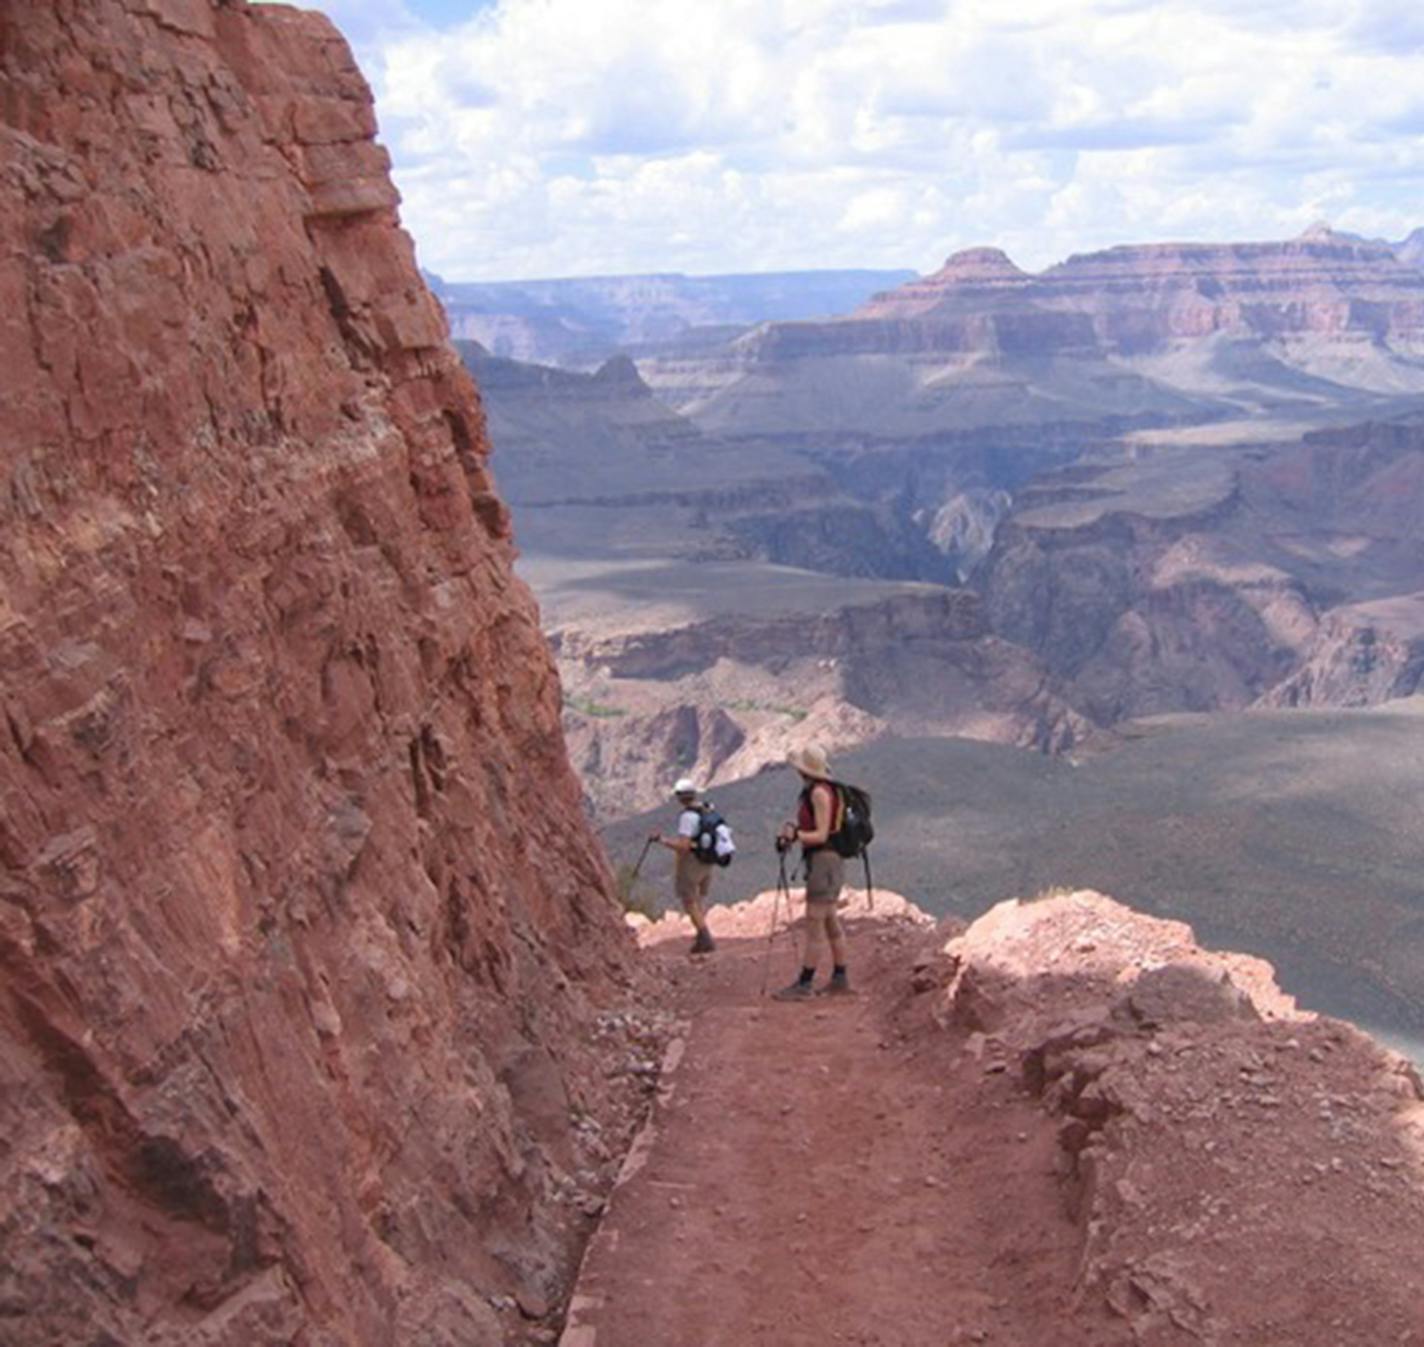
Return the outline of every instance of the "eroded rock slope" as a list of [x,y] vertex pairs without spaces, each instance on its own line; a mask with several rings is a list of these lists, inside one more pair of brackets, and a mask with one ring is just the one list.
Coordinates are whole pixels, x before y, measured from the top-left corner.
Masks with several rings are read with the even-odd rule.
[[554,1199],[610,1159],[599,1129],[614,1102],[602,1050],[581,1047],[592,1013],[627,981],[625,943],[562,745],[558,688],[527,591],[512,576],[507,514],[489,486],[482,409],[401,233],[368,91],[337,32],[321,17],[233,0],[11,0],[0,13],[0,575],[0,1311],[7,1343],[498,1343],[555,1302],[580,1221]]

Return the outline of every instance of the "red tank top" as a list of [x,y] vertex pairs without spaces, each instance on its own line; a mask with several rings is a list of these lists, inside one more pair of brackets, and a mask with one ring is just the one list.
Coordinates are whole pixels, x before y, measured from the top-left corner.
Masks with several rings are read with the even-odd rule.
[[830,834],[837,830],[837,812],[838,794],[828,782],[818,781],[807,787],[802,791],[799,802],[797,825],[799,830],[808,832],[815,830],[816,822],[812,793],[818,789],[824,789],[830,793],[831,813]]

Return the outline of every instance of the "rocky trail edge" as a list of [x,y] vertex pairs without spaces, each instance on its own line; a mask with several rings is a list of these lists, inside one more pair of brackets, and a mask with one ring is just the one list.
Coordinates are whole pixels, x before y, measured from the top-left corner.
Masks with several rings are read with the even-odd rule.
[[[856,997],[781,1004],[761,996],[769,927],[764,905],[753,908],[710,960],[688,960],[681,931],[649,949],[670,986],[683,1028],[671,1045],[653,1118],[630,1159],[583,1265],[562,1347],[793,1347],[837,1343],[868,1347],[1041,1342],[1072,1297],[1080,1234],[1065,1212],[1055,1168],[1055,1126],[1017,1084],[1005,1063],[972,1051],[983,1039],[947,1029],[934,1018],[932,997],[915,995],[906,973],[921,951],[942,945],[945,936],[905,913],[848,923]],[[1105,1315],[1090,1330],[1062,1322],[1051,1337],[1061,1347],[1130,1341]],[[772,948],[771,986],[786,982],[796,963],[791,938],[783,933]]]
[[933,921],[897,894],[878,894],[874,910],[852,890],[845,908],[857,996],[783,1004],[761,995],[792,977],[798,956],[786,932],[767,950],[774,895],[711,912],[720,949],[706,961],[688,958],[689,922],[673,916],[640,928],[644,956],[680,1026],[669,1045],[650,1119],[628,1157],[582,1263],[561,1340],[563,1347],[946,1347],[962,1343],[1068,1347],[1353,1347],[1424,1342],[1424,1090],[1417,1068],[1347,1023],[1300,1010],[1262,959],[1202,948],[1185,923],[1147,916],[1095,892],[1063,892],[1001,903],[967,927]]

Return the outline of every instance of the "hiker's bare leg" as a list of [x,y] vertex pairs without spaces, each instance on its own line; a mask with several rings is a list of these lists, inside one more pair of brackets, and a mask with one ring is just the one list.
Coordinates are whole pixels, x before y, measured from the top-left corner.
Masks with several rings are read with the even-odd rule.
[[688,897],[683,900],[683,905],[696,930],[704,932],[707,928],[706,919],[702,901],[700,897]]
[[825,923],[832,955],[833,965],[842,968],[846,966],[847,958],[847,944],[844,927],[832,905],[830,914]]
[[804,968],[818,968],[826,941],[828,921],[833,919],[834,910],[829,904],[808,902],[806,910],[806,930],[804,951],[802,963]]

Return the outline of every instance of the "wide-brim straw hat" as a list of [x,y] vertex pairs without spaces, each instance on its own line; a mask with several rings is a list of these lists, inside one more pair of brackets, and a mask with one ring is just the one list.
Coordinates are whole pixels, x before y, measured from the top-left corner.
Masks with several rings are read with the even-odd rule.
[[698,793],[698,788],[695,782],[689,777],[682,777],[676,781],[672,789],[672,794],[676,796],[687,795],[694,795]]
[[804,775],[818,779],[827,780],[831,778],[830,766],[824,749],[817,745],[807,745],[789,753],[787,760],[790,765]]

